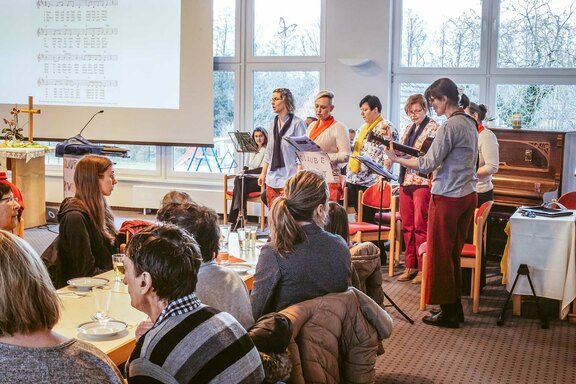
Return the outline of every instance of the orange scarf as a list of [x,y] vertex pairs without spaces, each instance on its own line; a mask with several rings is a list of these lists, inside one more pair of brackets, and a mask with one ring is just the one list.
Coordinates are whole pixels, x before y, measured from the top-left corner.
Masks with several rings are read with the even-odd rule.
[[309,136],[309,138],[313,140],[313,141],[322,133],[333,124],[335,120],[333,116],[330,116],[329,118],[323,121],[318,120],[316,121],[314,126],[311,130]]
[[482,123],[478,123],[478,134],[480,134],[485,128]]

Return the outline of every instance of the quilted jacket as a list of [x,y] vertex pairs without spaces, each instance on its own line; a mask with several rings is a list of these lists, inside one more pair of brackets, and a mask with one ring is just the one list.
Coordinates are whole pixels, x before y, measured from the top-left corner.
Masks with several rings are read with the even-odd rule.
[[290,383],[373,383],[375,379],[375,365],[378,347],[384,339],[390,336],[392,329],[392,319],[385,310],[360,291],[351,287],[346,292],[330,294],[293,305],[279,312],[290,318],[293,328],[293,337],[288,348],[293,365]]

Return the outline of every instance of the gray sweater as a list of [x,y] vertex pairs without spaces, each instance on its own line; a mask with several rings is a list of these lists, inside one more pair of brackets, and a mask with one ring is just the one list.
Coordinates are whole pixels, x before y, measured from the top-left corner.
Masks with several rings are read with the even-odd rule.
[[69,384],[80,383],[85,384],[120,383],[124,382],[119,371],[112,361],[101,351],[90,344],[75,339],[71,339],[61,344],[53,347],[37,348],[22,347],[4,343],[0,343],[0,383],[33,383],[37,384],[46,383],[65,383]]
[[332,293],[345,291],[350,286],[351,266],[351,257],[350,252],[344,240],[339,236],[327,232],[313,223],[303,226],[307,239],[302,243],[297,245],[295,251],[282,256],[273,250],[272,245],[265,245],[262,249],[258,261],[251,294],[252,310],[255,320],[267,313],[281,310],[293,304],[310,299]]
[[229,269],[218,266],[215,262],[207,263],[202,262],[198,274],[198,282],[196,288],[196,294],[200,301],[205,304],[224,312],[230,313],[246,329],[250,328],[254,323],[248,290],[241,277],[235,272]]
[[466,196],[475,191],[477,179],[476,174],[476,165],[478,157],[478,135],[476,125],[472,119],[459,114],[451,116],[438,130],[435,139],[426,155],[417,159],[419,171],[423,173],[429,173],[435,170],[431,190],[432,194],[458,198]]

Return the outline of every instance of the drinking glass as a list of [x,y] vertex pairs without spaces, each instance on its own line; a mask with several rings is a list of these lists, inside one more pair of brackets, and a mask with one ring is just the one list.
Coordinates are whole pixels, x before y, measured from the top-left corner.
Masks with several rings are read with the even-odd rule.
[[95,307],[95,312],[92,318],[100,323],[107,323],[111,319],[109,315],[112,294],[112,290],[107,286],[100,287],[95,287],[92,291]]
[[245,251],[249,249],[250,235],[250,231],[246,228],[239,228],[238,230],[237,228],[237,233],[239,244],[240,251]]
[[257,227],[255,226],[247,226],[246,229],[249,233],[248,237],[249,239],[249,249],[254,250],[255,248],[257,236]]
[[124,269],[123,260],[124,254],[113,254],[112,257],[113,266],[115,274],[115,281],[118,282],[122,282],[125,273]]
[[227,224],[219,225],[220,232],[219,251],[217,259],[219,265],[225,265],[229,264],[229,238],[231,226]]

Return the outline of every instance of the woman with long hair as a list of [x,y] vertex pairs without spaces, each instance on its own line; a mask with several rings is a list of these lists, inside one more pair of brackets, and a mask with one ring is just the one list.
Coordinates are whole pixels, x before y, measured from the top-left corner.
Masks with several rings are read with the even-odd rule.
[[[244,167],[244,177],[235,177],[232,201],[228,218],[228,222],[235,225],[237,220],[240,209],[242,209],[245,217],[246,215],[246,203],[249,193],[262,190],[258,184],[258,176],[261,172],[268,141],[268,132],[262,127],[257,127],[252,131],[252,136],[258,147],[258,151],[250,153],[248,165]],[[243,206],[241,208],[241,202],[243,202]]]
[[435,171],[431,189],[431,198],[428,215],[427,254],[429,268],[427,270],[426,303],[431,304],[439,304],[441,310],[433,315],[424,317],[423,322],[429,325],[453,328],[457,328],[464,319],[461,301],[462,282],[461,278],[460,257],[471,220],[477,203],[476,186],[476,166],[478,155],[478,134],[475,120],[462,112],[461,108],[467,106],[467,97],[460,95],[456,84],[448,78],[441,78],[428,87],[425,93],[425,97],[438,116],[446,116],[447,120],[438,130],[435,138],[428,151],[424,156],[416,158],[401,158],[396,155],[392,145],[386,151],[390,159],[407,168],[414,169],[425,174]]
[[116,232],[112,212],[106,201],[105,197],[110,196],[117,181],[114,174],[113,165],[109,158],[96,155],[87,155],[77,163],[74,175],[76,190],[75,197],[66,198],[62,203],[58,215],[59,225],[58,254],[61,261],[63,276],[66,280],[74,277],[91,276],[112,269],[111,255],[117,251],[115,244]]
[[269,217],[271,241],[262,248],[258,261],[251,295],[252,309],[255,320],[267,313],[281,310],[293,304],[330,293],[345,291],[350,284],[350,272],[351,258],[346,242],[340,236],[329,233],[323,229],[328,209],[328,189],[324,176],[315,171],[305,170],[298,172],[286,182],[284,196],[277,197],[272,205]]
[[66,383],[81,382],[89,384],[94,383],[124,383],[123,379],[118,369],[106,355],[93,345],[74,339],[69,339],[51,330],[59,320],[61,312],[61,304],[44,264],[28,243],[7,232],[0,230],[0,381],[4,383],[29,382],[51,382]]

